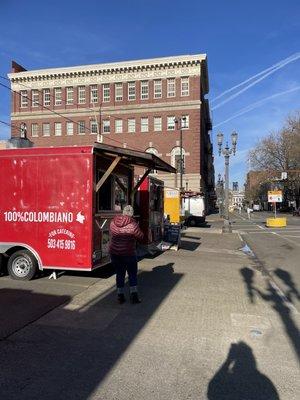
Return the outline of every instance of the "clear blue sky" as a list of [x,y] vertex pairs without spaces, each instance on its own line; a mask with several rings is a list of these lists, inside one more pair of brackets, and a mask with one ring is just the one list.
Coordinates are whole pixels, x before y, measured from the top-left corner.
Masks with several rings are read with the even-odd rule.
[[[29,69],[65,66],[163,56],[197,53],[207,53],[210,82],[209,99],[213,99],[221,93],[280,61],[300,51],[300,0],[260,0],[245,1],[239,0],[219,0],[203,1],[199,0],[173,1],[120,0],[110,1],[92,0],[84,1],[34,1],[0,0],[0,75],[5,76],[9,71],[12,58]],[[281,127],[286,115],[300,108],[300,59],[288,64],[224,105],[212,111],[213,124],[217,125],[256,102],[281,92],[289,92],[263,102],[255,109],[214,128],[212,135],[214,141],[216,174],[223,173],[223,159],[217,156],[216,133],[220,130],[228,137],[234,129],[239,133],[238,152],[231,165],[231,180],[237,180],[242,184],[247,168],[247,151],[263,136]],[[0,120],[9,121],[9,93],[0,86]],[[0,124],[0,140],[9,136],[9,129]],[[231,92],[218,101],[227,100]]]

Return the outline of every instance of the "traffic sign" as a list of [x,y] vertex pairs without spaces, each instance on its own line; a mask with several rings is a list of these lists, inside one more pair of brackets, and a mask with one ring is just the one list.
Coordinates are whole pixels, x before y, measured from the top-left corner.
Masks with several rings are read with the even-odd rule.
[[280,190],[276,190],[278,191],[268,191],[268,202],[274,203],[278,202],[282,202],[282,191]]

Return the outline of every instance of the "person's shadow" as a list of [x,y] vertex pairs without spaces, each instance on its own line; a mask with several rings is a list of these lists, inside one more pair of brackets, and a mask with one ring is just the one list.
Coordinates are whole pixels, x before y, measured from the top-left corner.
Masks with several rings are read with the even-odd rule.
[[293,302],[293,297],[294,297],[299,300],[300,300],[300,294],[294,281],[290,273],[280,268],[278,268],[274,271],[276,275],[276,276],[281,279],[281,280],[289,289],[285,294],[287,298],[290,302]]
[[275,387],[272,383],[270,379],[259,371],[256,366],[256,362],[251,348],[245,342],[239,342],[239,343],[231,345],[227,358],[211,380],[208,386],[207,397],[210,400],[279,400],[279,396]]

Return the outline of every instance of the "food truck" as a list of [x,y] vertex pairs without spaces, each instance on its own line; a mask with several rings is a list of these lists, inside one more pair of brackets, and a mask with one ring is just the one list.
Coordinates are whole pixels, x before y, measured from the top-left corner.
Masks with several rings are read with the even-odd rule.
[[[96,142],[93,146],[44,147],[21,148],[0,150],[0,253],[6,257],[8,271],[12,278],[22,280],[30,280],[38,270],[65,270],[90,271],[110,262],[108,249],[109,241],[109,223],[116,213],[120,213],[125,204],[133,204],[135,193],[153,169],[174,173],[175,169],[153,154],[115,147]],[[138,182],[134,184],[134,166],[143,167],[145,172]]]
[[153,246],[157,246],[161,242],[163,238],[164,210],[164,182],[152,176],[148,176],[141,184],[136,194],[135,203],[135,208],[139,218],[139,225],[144,234],[142,244],[145,250],[155,250]]

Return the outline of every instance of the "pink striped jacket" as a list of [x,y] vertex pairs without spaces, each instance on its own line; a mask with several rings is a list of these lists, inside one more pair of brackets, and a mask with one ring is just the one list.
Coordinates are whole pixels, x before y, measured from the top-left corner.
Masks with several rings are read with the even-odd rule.
[[115,216],[110,225],[110,254],[124,256],[130,256],[136,254],[136,240],[141,241],[143,237],[143,234],[138,225],[136,221],[131,217],[124,215]]

